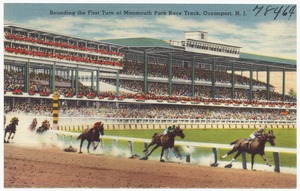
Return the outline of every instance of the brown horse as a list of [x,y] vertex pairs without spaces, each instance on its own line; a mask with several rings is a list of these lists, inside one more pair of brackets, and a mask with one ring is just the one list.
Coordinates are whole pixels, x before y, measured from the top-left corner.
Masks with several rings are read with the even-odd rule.
[[29,127],[30,132],[31,131],[35,131],[37,124],[37,120],[35,117]]
[[224,167],[228,168],[231,168],[232,166],[233,161],[242,153],[240,152],[246,152],[250,154],[251,154],[251,170],[253,170],[254,158],[256,154],[260,154],[263,159],[266,163],[267,165],[271,166],[269,163],[268,159],[266,157],[264,149],[265,149],[265,143],[268,142],[273,146],[275,146],[275,136],[273,132],[273,130],[269,131],[269,133],[263,133],[260,137],[256,137],[253,141],[249,143],[245,143],[245,139],[244,138],[238,139],[230,144],[233,145],[234,143],[234,147],[229,152],[222,156],[221,155],[221,159],[223,159],[229,155],[237,151],[238,151],[234,157],[231,161],[232,162]]
[[163,134],[155,133],[152,138],[153,138],[150,144],[147,146],[143,152],[146,152],[149,147],[153,145],[155,145],[148,155],[140,159],[147,160],[148,158],[152,153],[155,150],[159,147],[161,146],[162,148],[160,159],[161,162],[165,162],[164,161],[162,158],[165,149],[171,148],[173,151],[175,155],[177,155],[175,151],[174,152],[174,147],[175,137],[178,136],[182,138],[182,140],[185,136],[182,130],[179,126],[177,126],[174,131],[164,135]]
[[[4,143],[9,143],[10,136],[11,138],[11,139],[13,139],[15,135],[16,131],[16,126],[18,125],[19,119],[17,117],[13,117],[11,120],[11,122],[7,127],[6,125],[4,136]],[[6,134],[9,133],[8,139],[6,142]],[[12,138],[11,136],[13,134]]]
[[[103,134],[104,136],[104,124],[101,122],[96,122],[93,127],[94,128],[89,129],[85,129],[78,137],[77,140],[81,139],[80,146],[79,154],[80,153],[81,155],[81,148],[84,141],[85,140],[89,141],[88,142],[87,148],[87,152],[89,153],[89,149],[91,142],[97,141],[95,142],[100,142],[100,132],[102,136]],[[94,147],[94,151],[97,148],[98,144],[95,146]]]

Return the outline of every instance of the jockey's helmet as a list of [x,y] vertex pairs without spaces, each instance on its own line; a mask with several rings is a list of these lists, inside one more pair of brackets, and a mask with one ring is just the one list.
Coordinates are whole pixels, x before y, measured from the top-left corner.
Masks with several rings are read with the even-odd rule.
[[49,121],[45,120],[41,123],[43,124],[47,124],[48,122]]
[[12,122],[16,120],[18,120],[18,118],[16,117],[14,117],[9,121]]

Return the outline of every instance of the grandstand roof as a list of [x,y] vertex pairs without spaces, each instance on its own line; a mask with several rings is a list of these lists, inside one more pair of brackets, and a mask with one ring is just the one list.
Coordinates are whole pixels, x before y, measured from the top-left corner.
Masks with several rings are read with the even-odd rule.
[[184,49],[171,47],[170,44],[162,40],[150,38],[126,38],[124,39],[111,39],[101,40],[101,41],[118,45],[123,46],[122,52],[129,53],[143,54],[146,49],[148,55],[155,56],[163,58],[167,58],[171,52],[172,54],[172,58],[180,60],[189,61],[194,57],[196,61],[202,63],[211,64],[215,60],[216,64],[226,66],[229,71],[232,63],[235,62],[235,71],[248,71],[251,63],[253,66],[253,71],[266,71],[268,65],[271,71],[282,71],[282,68],[284,68],[288,71],[296,71],[296,60],[272,57],[268,56],[251,54],[249,53],[240,53],[240,58],[236,58],[198,53],[185,51]]
[[140,37],[142,38],[132,38],[116,39],[100,40],[103,42],[111,43],[126,46],[142,47],[146,46],[150,47],[154,46],[163,47],[171,47],[170,44],[162,40],[150,38]]

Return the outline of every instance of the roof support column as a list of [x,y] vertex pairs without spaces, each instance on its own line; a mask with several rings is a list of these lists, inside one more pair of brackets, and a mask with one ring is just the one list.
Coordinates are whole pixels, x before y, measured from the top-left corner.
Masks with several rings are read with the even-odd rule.
[[192,74],[191,83],[192,89],[191,96],[194,97],[195,95],[195,57],[193,57],[192,60]]
[[253,64],[250,64],[250,71],[249,69],[250,75],[249,90],[249,101],[252,101],[253,96],[252,98],[253,88]]
[[55,61],[53,65],[52,64],[52,68],[51,72],[52,70],[51,75],[51,83],[52,93],[56,92],[55,91],[55,76],[56,72]]
[[119,96],[119,87],[120,85],[119,80],[120,82],[119,69],[116,74],[116,96]]
[[285,102],[285,68],[283,68],[282,73],[282,101]]
[[268,65],[267,70],[267,85],[266,86],[267,90],[267,94],[266,98],[269,102],[270,98],[270,68]]
[[75,83],[74,76],[74,71],[72,68],[71,73],[71,85],[72,91],[75,87],[74,81]]
[[169,71],[168,84],[169,88],[168,86],[168,93],[170,97],[172,94],[172,78],[173,74],[172,67],[173,63],[172,62],[172,55],[170,52],[169,57],[168,63],[169,65]]
[[79,91],[79,84],[78,80],[79,76],[79,72],[78,63],[75,71],[75,92],[78,97]]
[[215,98],[215,88],[216,76],[215,72],[216,66],[215,59],[213,60],[212,69],[212,82],[211,97],[214,98]]
[[29,92],[30,88],[30,61],[28,58],[28,61],[25,66],[25,92]]
[[235,67],[234,61],[231,66],[231,99],[234,99],[235,97],[235,77],[234,72],[235,74],[235,70],[234,65]]
[[147,50],[145,50],[144,53],[144,79],[143,90],[146,95],[148,92],[148,63]]
[[94,90],[94,87],[93,89],[94,85],[94,71],[92,71],[91,74],[91,90]]
[[99,76],[99,72],[100,74],[99,67],[96,72],[97,72],[96,75],[96,89],[97,93],[96,93],[98,97],[100,93],[99,90],[99,79],[100,81]]

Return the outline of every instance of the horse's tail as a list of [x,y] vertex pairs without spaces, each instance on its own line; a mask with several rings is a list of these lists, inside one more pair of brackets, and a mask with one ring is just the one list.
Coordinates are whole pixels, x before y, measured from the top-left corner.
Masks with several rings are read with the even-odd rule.
[[229,144],[232,145],[236,144],[238,140],[236,140],[232,142]]
[[83,133],[81,134],[77,137],[77,140],[81,139],[83,135]]
[[155,138],[158,133],[153,133],[155,134],[151,137],[154,138]]

